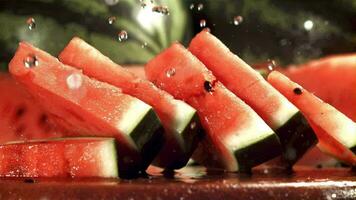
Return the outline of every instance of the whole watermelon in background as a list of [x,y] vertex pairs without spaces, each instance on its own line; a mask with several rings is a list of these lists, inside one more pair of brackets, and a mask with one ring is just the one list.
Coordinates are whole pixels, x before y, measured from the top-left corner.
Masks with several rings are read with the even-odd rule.
[[60,131],[57,132],[55,128],[48,120],[48,116],[37,103],[32,98],[23,87],[16,83],[10,75],[4,73],[0,73],[0,139],[0,143],[14,140],[29,139],[34,139],[56,137],[62,136]]
[[356,121],[356,70],[356,54],[350,54],[346,55],[339,55],[327,57],[309,62],[305,64],[297,66],[291,66],[282,72],[294,81],[301,85],[306,89],[312,92],[321,99],[330,104],[342,112],[354,121]]

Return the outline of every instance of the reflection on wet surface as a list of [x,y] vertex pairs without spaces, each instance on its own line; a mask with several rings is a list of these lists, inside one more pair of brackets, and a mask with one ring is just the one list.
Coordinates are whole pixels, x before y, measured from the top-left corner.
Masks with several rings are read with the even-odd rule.
[[244,174],[232,173],[216,170],[208,170],[202,167],[196,166],[190,166],[174,172],[164,172],[161,168],[150,167],[147,174],[140,178],[128,180],[108,179],[49,179],[37,178],[29,183],[23,179],[2,179],[0,182],[0,193],[2,198],[23,198],[23,197],[36,199],[44,197],[49,198],[89,198],[100,199],[104,198],[117,199],[217,199],[321,199],[356,199],[356,178],[355,173],[348,168],[324,168],[322,169],[298,167],[294,172],[286,172],[280,169],[270,168],[262,168],[253,170],[252,174]]

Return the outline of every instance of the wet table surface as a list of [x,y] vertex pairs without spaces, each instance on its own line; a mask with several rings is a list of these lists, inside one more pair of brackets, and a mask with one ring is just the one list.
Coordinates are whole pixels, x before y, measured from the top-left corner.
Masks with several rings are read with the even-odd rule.
[[208,171],[204,168],[195,166],[197,167],[187,167],[174,173],[162,174],[160,169],[156,168],[150,168],[148,172],[149,176],[130,180],[108,179],[50,179],[38,178],[34,179],[12,178],[4,178],[0,179],[0,199],[108,199],[153,200],[176,199],[182,200],[193,199],[221,199],[242,199],[246,200],[253,199],[310,199],[314,200],[319,199],[356,199],[356,172],[352,172],[349,168],[326,168],[322,169],[297,167],[293,173],[289,173],[274,169],[256,169],[250,174],[225,173],[220,171]]

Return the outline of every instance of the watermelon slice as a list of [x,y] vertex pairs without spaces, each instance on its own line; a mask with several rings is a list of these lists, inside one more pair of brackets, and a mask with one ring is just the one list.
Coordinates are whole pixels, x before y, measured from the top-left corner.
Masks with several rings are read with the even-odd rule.
[[312,61],[308,63],[298,66],[291,66],[284,70],[282,72],[295,82],[303,86],[304,88],[313,93],[324,101],[330,104],[350,118],[354,121],[356,121],[356,108],[355,104],[356,100],[356,90],[354,86],[356,85],[356,54],[350,54],[346,55],[338,55],[326,57],[319,60]]
[[137,99],[128,95],[122,93],[120,89],[105,83],[100,82],[89,78],[76,69],[62,64],[55,58],[45,52],[26,43],[20,43],[19,47],[14,57],[9,64],[10,71],[15,78],[24,85],[27,89],[41,104],[51,116],[50,116],[56,123],[70,132],[70,135],[77,136],[105,136],[114,137],[118,140],[119,146],[119,165],[120,173],[124,174],[146,169],[158,152],[162,146],[163,130],[161,124],[152,107]]
[[0,145],[0,176],[3,177],[118,177],[118,171],[116,145],[115,140],[108,138],[61,138],[63,139],[39,140],[32,140],[24,142],[12,142]]
[[61,53],[59,57],[62,62],[82,70],[84,74],[102,81],[116,86],[122,89],[124,93],[131,95],[145,102],[152,106],[158,115],[165,129],[166,142],[154,163],[160,167],[171,169],[177,169],[185,166],[191,156],[197,145],[198,139],[198,134],[201,130],[200,122],[195,109],[182,101],[176,100],[169,94],[164,91],[157,88],[151,82],[139,78],[118,65],[102,54],[97,50],[79,38],[73,38]]
[[310,93],[299,85],[295,83],[279,72],[276,71],[269,74],[268,81],[300,109],[307,118],[315,131],[319,139],[319,147],[324,151],[352,165],[356,165],[356,156],[352,151],[356,152],[356,125],[353,121],[329,104],[325,103],[317,97]]
[[54,125],[49,122],[47,113],[40,107],[24,89],[22,86],[15,82],[13,78],[8,73],[0,73],[0,121],[0,143],[16,140],[35,139],[57,137],[63,136],[62,134]]
[[164,90],[170,93],[175,97],[185,101],[196,109],[207,133],[202,143],[198,145],[198,149],[194,152],[194,157],[199,163],[212,168],[221,168],[231,171],[246,171],[255,166],[279,155],[281,150],[278,138],[263,120],[247,105],[228,90],[206,69],[204,65],[184,48],[180,44],[176,43],[153,59],[145,67],[147,78]]
[[134,74],[138,77],[142,79],[147,79],[145,73],[144,66],[140,65],[127,65],[129,66],[124,66],[126,70],[127,69],[130,72]]
[[218,39],[206,31],[201,31],[191,42],[189,49],[193,54],[205,64],[207,68],[211,70],[216,77],[220,81],[230,90],[254,109],[275,132],[279,136],[283,149],[283,155],[282,159],[286,167],[290,167],[308,150],[317,143],[317,138],[312,129],[297,108],[275,89],[257,72],[233,53]]

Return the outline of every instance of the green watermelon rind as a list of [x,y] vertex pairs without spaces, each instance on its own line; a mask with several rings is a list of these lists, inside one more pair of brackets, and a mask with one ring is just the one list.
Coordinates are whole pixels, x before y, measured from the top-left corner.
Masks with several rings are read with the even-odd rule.
[[138,171],[146,170],[148,166],[161,149],[164,143],[164,129],[157,115],[151,107],[141,120],[137,122],[137,126],[129,134],[132,140],[140,152],[142,159],[142,165]]
[[282,151],[281,145],[279,139],[277,135],[273,133],[268,135],[264,138],[261,139],[257,141],[253,141],[249,145],[239,149],[235,150],[233,153],[237,162],[238,166],[238,171],[243,172],[250,172],[252,168],[256,166],[274,158],[280,155],[281,155]]
[[283,148],[283,152],[282,159],[286,165],[286,167],[290,167],[294,164],[310,149],[318,143],[318,139],[313,130],[309,124],[306,119],[300,111],[298,111],[283,125],[278,128],[275,131],[279,138]]

